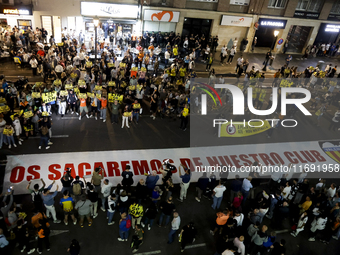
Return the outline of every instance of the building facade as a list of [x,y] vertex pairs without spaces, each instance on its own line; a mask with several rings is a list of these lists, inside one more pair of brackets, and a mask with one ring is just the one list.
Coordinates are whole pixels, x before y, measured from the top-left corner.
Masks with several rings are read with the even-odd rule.
[[[219,35],[219,48],[223,45],[229,45],[236,37],[240,43],[245,38],[248,42],[245,51],[249,52],[256,36],[257,42],[256,47],[267,49],[271,47],[277,52],[282,51],[283,41],[289,40],[287,52],[296,53],[302,53],[308,45],[319,43],[338,43],[340,26],[340,0],[115,0],[111,1],[105,0],[98,1],[92,0],[35,0],[31,1],[27,0],[32,6],[32,16],[28,15],[33,26],[43,27],[59,41],[65,26],[76,34],[85,33],[85,40],[89,40],[93,35],[93,17],[99,17],[104,35],[120,33],[140,34],[146,31],[151,32],[169,32],[173,31],[184,36],[192,34]],[[6,14],[1,9],[0,20],[8,19],[7,23],[12,26],[17,23],[21,16],[23,20],[27,18],[20,15]],[[20,1],[8,0],[2,0],[2,3],[7,2],[14,7]],[[274,35],[275,30],[278,35]]]

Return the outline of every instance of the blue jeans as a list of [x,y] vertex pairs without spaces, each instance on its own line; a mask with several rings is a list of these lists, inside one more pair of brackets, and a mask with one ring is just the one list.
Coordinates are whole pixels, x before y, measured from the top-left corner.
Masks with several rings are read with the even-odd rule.
[[10,144],[14,145],[15,143],[13,135],[9,136],[5,136],[6,139],[4,140],[9,144],[7,145],[12,145]]
[[166,225],[168,225],[170,221],[170,216],[172,215],[166,215],[162,212],[159,219],[159,225],[162,225],[163,221],[163,217],[166,216],[165,226]]
[[168,235],[168,243],[172,243],[174,241],[174,237],[177,231],[178,230],[175,230],[171,229],[170,233]]
[[139,120],[139,113],[137,112],[133,112],[132,116],[133,114],[133,119],[136,119],[137,123]]
[[150,219],[146,217],[144,221],[144,225],[147,225],[149,222],[149,226],[152,227],[154,220],[155,219]]
[[101,198],[102,202],[102,206],[105,210],[106,209],[105,206],[105,204],[107,197],[103,197],[104,198]]
[[244,189],[241,189],[241,191],[243,195],[243,199],[242,204],[244,204],[249,194],[249,191],[245,191]]
[[108,223],[111,223],[114,215],[115,211],[111,212],[107,211]]
[[212,208],[215,209],[219,209],[223,198],[223,196],[221,197],[215,197],[214,195],[213,199],[213,203]]
[[119,229],[119,235],[121,239],[128,239],[129,233],[129,231],[123,231]]
[[46,148],[48,145],[48,137],[46,136],[41,136],[39,146],[43,145],[42,144],[43,142]]

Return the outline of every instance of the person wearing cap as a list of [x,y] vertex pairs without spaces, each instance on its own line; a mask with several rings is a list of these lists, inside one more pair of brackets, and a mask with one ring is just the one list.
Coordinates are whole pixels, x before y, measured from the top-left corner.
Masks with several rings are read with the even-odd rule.
[[51,213],[53,220],[54,223],[60,223],[61,221],[57,219],[56,215],[56,211],[54,205],[54,198],[58,193],[59,187],[57,184],[56,189],[52,194],[50,190],[55,182],[55,179],[48,187],[43,190],[42,197],[43,202],[46,208],[46,214],[49,219]]
[[[190,169],[189,169],[185,166],[182,163],[179,167],[180,179],[181,177],[182,181],[180,185],[181,187],[180,194],[180,198],[177,199],[178,201],[183,202],[183,199],[186,199],[187,192],[187,188],[188,190],[190,184],[191,174]],[[183,175],[182,176],[181,167],[183,167],[185,174]]]
[[101,201],[102,199],[102,205],[101,210],[105,212],[106,211],[105,206],[106,201],[111,193],[111,188],[114,186],[108,181],[110,180],[106,179],[103,182],[103,184],[101,190],[102,196]]
[[88,221],[88,226],[91,226],[92,224],[92,220],[90,217],[90,215],[92,203],[89,199],[87,199],[85,194],[83,194],[82,196],[81,194],[81,199],[75,204],[75,208],[78,212],[80,219],[80,221],[79,222],[81,227],[83,227],[84,218],[86,217]]
[[131,166],[130,165],[126,165],[126,167],[122,174],[122,179],[123,177],[122,183],[124,190],[127,190],[125,191],[130,192],[131,188],[131,186],[134,182],[133,178],[133,174],[130,170]]

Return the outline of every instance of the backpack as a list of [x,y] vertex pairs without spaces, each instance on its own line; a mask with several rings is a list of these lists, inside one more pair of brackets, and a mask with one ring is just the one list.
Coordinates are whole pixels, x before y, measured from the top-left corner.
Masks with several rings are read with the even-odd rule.
[[42,135],[46,135],[48,132],[48,128],[45,126],[44,125],[41,129],[41,131]]
[[124,221],[126,221],[126,228],[129,228],[127,229],[131,228],[131,219],[128,218]]
[[81,193],[81,185],[79,183],[75,183],[74,185],[73,183],[73,189],[72,187],[73,191],[73,194],[76,195],[80,195]]

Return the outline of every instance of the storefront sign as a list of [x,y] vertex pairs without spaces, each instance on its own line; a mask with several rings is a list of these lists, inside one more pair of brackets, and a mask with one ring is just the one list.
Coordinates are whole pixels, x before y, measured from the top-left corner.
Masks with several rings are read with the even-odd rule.
[[325,32],[334,32],[338,33],[340,30],[340,25],[337,25],[327,24],[325,28]]
[[250,27],[252,23],[252,18],[239,16],[232,16],[224,15],[222,16],[221,25],[233,26]]
[[340,21],[340,15],[334,14],[329,14],[328,19],[328,20],[339,21]]
[[106,3],[88,2],[81,2],[81,15],[88,16],[108,17],[117,18],[128,18],[137,19],[138,13],[138,6],[136,5],[130,5],[110,4]]
[[144,13],[144,20],[149,21],[154,21],[159,22],[157,21],[166,22],[178,22],[179,20],[180,12],[167,11],[155,10],[145,10]]
[[319,13],[310,12],[296,11],[295,10],[294,17],[300,18],[311,19],[318,19],[319,17]]
[[233,5],[241,5],[248,6],[250,1],[251,0],[230,0],[230,4]]
[[0,13],[8,15],[32,15],[32,10],[31,8],[27,6],[23,7],[7,6],[2,6],[0,9]]
[[259,22],[260,27],[272,27],[276,28],[283,29],[285,28],[287,21],[288,20],[271,19],[265,19],[261,18],[260,17]]

